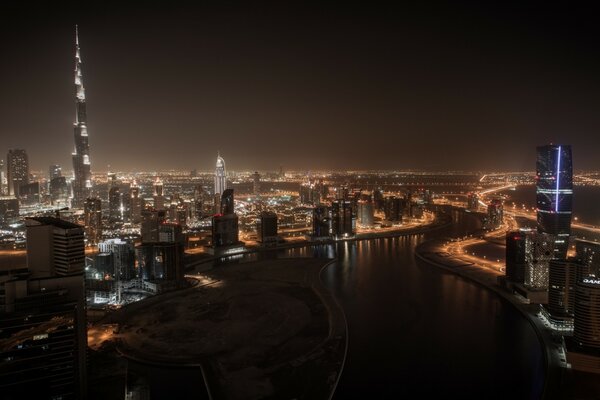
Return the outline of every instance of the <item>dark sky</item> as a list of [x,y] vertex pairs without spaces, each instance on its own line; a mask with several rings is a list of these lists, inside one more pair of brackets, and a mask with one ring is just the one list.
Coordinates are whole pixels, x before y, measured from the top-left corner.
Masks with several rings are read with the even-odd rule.
[[490,169],[533,170],[536,145],[554,141],[573,144],[575,169],[600,169],[600,52],[597,13],[567,3],[477,2],[403,7],[357,2],[338,6],[296,2],[262,2],[239,5],[224,1],[197,3],[95,1],[84,6],[62,2],[59,8],[50,1],[25,5],[16,1],[0,9],[0,88],[0,155],[15,146],[27,149],[33,168],[44,169],[52,162],[71,170],[74,113],[73,58],[74,23],[79,23],[93,171],[117,170],[213,169],[217,150],[224,156],[229,169],[277,170],[280,163],[287,169]]

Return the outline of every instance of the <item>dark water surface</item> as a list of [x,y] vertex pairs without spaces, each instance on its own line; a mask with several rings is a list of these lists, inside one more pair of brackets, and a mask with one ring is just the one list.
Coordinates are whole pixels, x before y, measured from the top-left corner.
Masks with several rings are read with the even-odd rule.
[[[414,249],[420,243],[431,238],[464,234],[478,227],[478,222],[471,215],[454,212],[455,223],[451,229],[424,235],[343,243],[287,250],[261,256],[251,255],[245,260],[278,256],[338,257],[337,261],[322,272],[321,278],[333,292],[345,311],[349,330],[349,343],[346,363],[334,399],[458,398],[465,399],[536,399],[540,397],[544,378],[544,364],[541,348],[534,331],[526,319],[510,305],[488,290],[454,275],[415,260]],[[178,382],[175,374],[168,374],[168,387],[180,383],[188,393],[200,393],[189,372],[185,371]],[[153,399],[169,393],[161,388],[159,375],[152,369]],[[145,374],[138,366],[136,374]]]

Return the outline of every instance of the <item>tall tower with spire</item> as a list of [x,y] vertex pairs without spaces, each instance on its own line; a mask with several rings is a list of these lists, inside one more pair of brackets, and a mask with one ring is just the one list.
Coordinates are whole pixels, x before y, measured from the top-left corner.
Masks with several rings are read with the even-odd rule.
[[74,136],[75,146],[72,154],[74,179],[73,180],[73,207],[82,207],[86,198],[90,196],[90,191],[92,186],[91,175],[91,168],[88,139],[86,109],[85,93],[82,74],[82,65],[78,35],[78,28],[76,25],[75,46],[75,69],[74,74],[76,101],[76,120],[74,123]]
[[225,162],[218,152],[218,154],[215,171],[214,184],[214,192],[215,196],[220,195],[227,189],[226,182],[226,177]]

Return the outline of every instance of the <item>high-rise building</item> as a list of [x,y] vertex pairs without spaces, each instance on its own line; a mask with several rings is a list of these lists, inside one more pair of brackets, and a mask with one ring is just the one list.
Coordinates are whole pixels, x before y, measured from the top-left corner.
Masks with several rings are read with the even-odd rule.
[[30,274],[17,276],[0,284],[3,295],[0,300],[0,340],[3,344],[0,349],[0,393],[6,399],[27,398],[73,399],[86,398],[86,368],[87,330],[83,271],[84,257],[83,229],[79,226],[56,218],[27,218],[27,263]]
[[212,248],[215,252],[220,248],[232,246],[239,244],[238,216],[234,213],[234,204],[233,189],[225,189],[221,197],[221,206],[220,213],[213,216],[212,221]]
[[154,184],[154,208],[157,210],[164,210],[165,208],[165,202],[166,200],[164,196],[164,186],[162,180],[161,181],[159,177],[157,177]]
[[330,221],[329,211],[327,206],[323,205],[318,205],[313,209],[312,216],[312,238],[322,238],[329,237]]
[[29,183],[29,163],[26,151],[22,149],[9,149],[7,156],[7,172],[8,194],[19,198],[20,194],[20,187],[25,184]]
[[402,223],[402,219],[404,208],[405,199],[394,196],[389,196],[384,198],[383,207],[385,218],[387,221],[398,224],[398,223]]
[[370,200],[366,200],[362,199],[364,200],[359,200],[357,204],[358,208],[357,213],[358,218],[358,222],[361,226],[368,227],[372,227],[374,223],[374,215],[373,204]]
[[2,159],[0,159],[0,196],[3,196],[7,194],[5,191],[5,181],[4,164],[4,160]]
[[549,261],[549,278],[548,301],[547,309],[553,318],[558,319],[572,319],[574,315],[575,299],[575,288],[578,274],[581,274],[580,270],[586,267],[575,259],[559,260],[561,259],[553,259]]
[[0,337],[4,344],[0,350],[0,392],[4,398],[41,398],[64,399],[85,397],[87,334],[83,271],[84,257],[83,231],[81,226],[55,218],[41,217],[26,219],[27,239],[27,264],[30,275],[17,277],[3,283],[0,316]]
[[479,199],[478,194],[474,192],[470,192],[467,196],[467,208],[472,211],[477,211],[479,207]]
[[488,229],[497,229],[503,222],[503,205],[501,199],[492,199],[487,208],[487,225]]
[[377,212],[378,211],[382,210],[384,206],[384,199],[383,192],[380,188],[376,188],[373,192],[373,198],[374,208]]
[[142,219],[142,210],[144,206],[144,199],[140,197],[140,189],[137,185],[136,181],[134,180],[130,188],[129,205],[129,218],[133,224],[139,224]]
[[121,192],[119,186],[112,186],[109,191],[109,218],[110,222],[117,222],[122,221],[121,204]]
[[527,267],[525,271],[524,282],[525,286],[534,290],[547,290],[549,282],[549,261],[554,258],[556,242],[555,236],[549,234],[534,232],[528,232],[526,236],[525,250]]
[[178,224],[164,222],[165,211],[151,210],[148,214],[147,210],[143,212],[142,233],[142,243],[135,248],[137,264],[141,276],[144,281],[150,281],[154,282],[161,281],[181,281],[184,277],[183,259],[184,253],[184,237],[182,233],[182,227]]
[[113,271],[108,271],[111,279],[120,280],[130,280],[136,278],[135,267],[135,255],[134,246],[132,242],[119,239],[111,239],[98,243],[98,249],[101,254],[110,254],[112,258],[112,262],[109,264],[113,266]]
[[87,198],[84,204],[84,213],[85,235],[89,245],[96,245],[101,241],[102,235],[102,221],[101,200],[98,198]]
[[568,248],[572,210],[573,187],[572,178],[572,154],[570,145],[549,145],[537,147],[536,189],[537,207],[537,223],[539,232],[554,235],[556,243],[554,250],[555,258],[565,259]]
[[582,278],[576,285],[575,304],[574,315],[575,313],[573,340],[580,346],[586,349],[600,350],[600,278],[594,275],[590,275]]
[[75,69],[74,74],[76,101],[76,119],[74,125],[74,138],[75,142],[74,151],[72,154],[74,179],[72,184],[73,188],[73,207],[82,207],[85,201],[90,195],[92,185],[91,174],[91,166],[87,126],[86,103],[85,92],[82,74],[82,61],[80,51],[77,26],[76,28],[75,43]]
[[194,200],[192,205],[193,211],[193,219],[199,220],[203,218],[204,214],[203,208],[204,206],[204,190],[202,185],[197,185],[194,189]]
[[526,258],[526,233],[519,231],[506,232],[506,279],[514,283],[523,284],[525,280],[525,271],[527,267]]
[[355,228],[355,220],[353,217],[352,203],[348,200],[336,200],[332,202],[331,211],[331,224],[330,233],[336,238],[346,238],[354,235],[356,231]]
[[212,222],[212,248],[220,248],[235,245],[239,243],[238,222],[238,217],[234,214],[229,214],[225,215],[221,214],[213,215]]
[[84,270],[85,257],[84,248],[84,231],[81,226],[58,218],[41,217],[26,219],[27,233],[27,263],[32,277],[55,275],[67,275],[82,274]]
[[223,193],[227,188],[226,174],[225,163],[224,159],[218,154],[216,165],[214,181],[214,194],[219,195]]
[[51,180],[55,178],[62,177],[62,171],[60,165],[55,164],[49,166],[49,180]]
[[165,221],[166,217],[166,212],[163,210],[157,210],[153,209],[151,210],[143,210],[141,214],[142,214],[141,228],[141,239],[142,243],[151,243],[159,241],[159,226]]
[[40,201],[40,185],[38,181],[32,182],[20,185],[19,190],[19,198],[23,205],[37,205]]
[[581,262],[589,267],[591,271],[600,271],[600,244],[599,242],[577,239],[575,244],[576,250],[576,256]]
[[19,218],[19,203],[17,199],[13,196],[0,196],[0,225],[7,225],[13,222]]
[[234,194],[233,189],[227,189],[222,193],[221,197],[220,206],[220,213],[224,215],[229,215],[234,214]]
[[60,176],[51,179],[49,185],[49,192],[50,196],[51,204],[55,206],[66,206],[68,201],[69,193],[68,184],[65,176]]
[[274,212],[268,211],[263,211],[260,215],[257,225],[257,233],[258,241],[262,243],[263,245],[268,244],[275,244],[279,241],[278,234],[277,216]]

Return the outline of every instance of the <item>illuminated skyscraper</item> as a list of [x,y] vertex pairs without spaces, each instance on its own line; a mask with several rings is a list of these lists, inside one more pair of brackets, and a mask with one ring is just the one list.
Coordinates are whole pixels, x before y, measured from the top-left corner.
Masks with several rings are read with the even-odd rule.
[[573,190],[572,177],[572,160],[571,147],[567,145],[548,145],[537,147],[536,193],[537,197],[537,223],[539,232],[555,235],[556,245],[554,249],[555,258],[565,259],[567,250],[570,232]]
[[164,192],[164,188],[163,183],[158,176],[155,181],[154,188],[154,208],[158,210],[164,210],[165,208],[165,198],[163,194]]
[[92,186],[91,175],[91,169],[87,125],[85,93],[82,75],[82,64],[79,45],[77,25],[76,30],[75,66],[74,77],[76,92],[76,120],[74,124],[74,134],[75,146],[73,154],[72,152],[74,178],[73,183],[73,207],[82,207],[86,198],[90,197],[90,191]]
[[112,186],[109,191],[109,218],[110,222],[117,222],[122,220],[121,207],[121,194],[119,186]]
[[356,231],[355,228],[355,220],[353,217],[352,203],[348,200],[336,200],[332,202],[331,213],[331,222],[330,233],[337,239],[349,237],[354,235]]
[[140,190],[135,180],[134,180],[132,185],[130,189],[129,216],[130,220],[135,224],[141,223],[141,215],[143,207],[143,198],[139,197]]
[[50,165],[49,168],[49,180],[51,180],[58,177],[62,177],[62,173],[60,165],[55,165]]
[[225,162],[223,158],[218,154],[216,165],[214,181],[214,194],[219,195],[223,193],[227,189],[226,176]]
[[11,196],[19,197],[20,193],[20,187],[25,184],[29,183],[29,166],[28,157],[26,151],[22,149],[9,149],[7,156],[7,172],[8,194]]
[[85,234],[89,245],[95,245],[99,243],[102,237],[102,223],[101,200],[98,198],[87,198],[84,204]]

